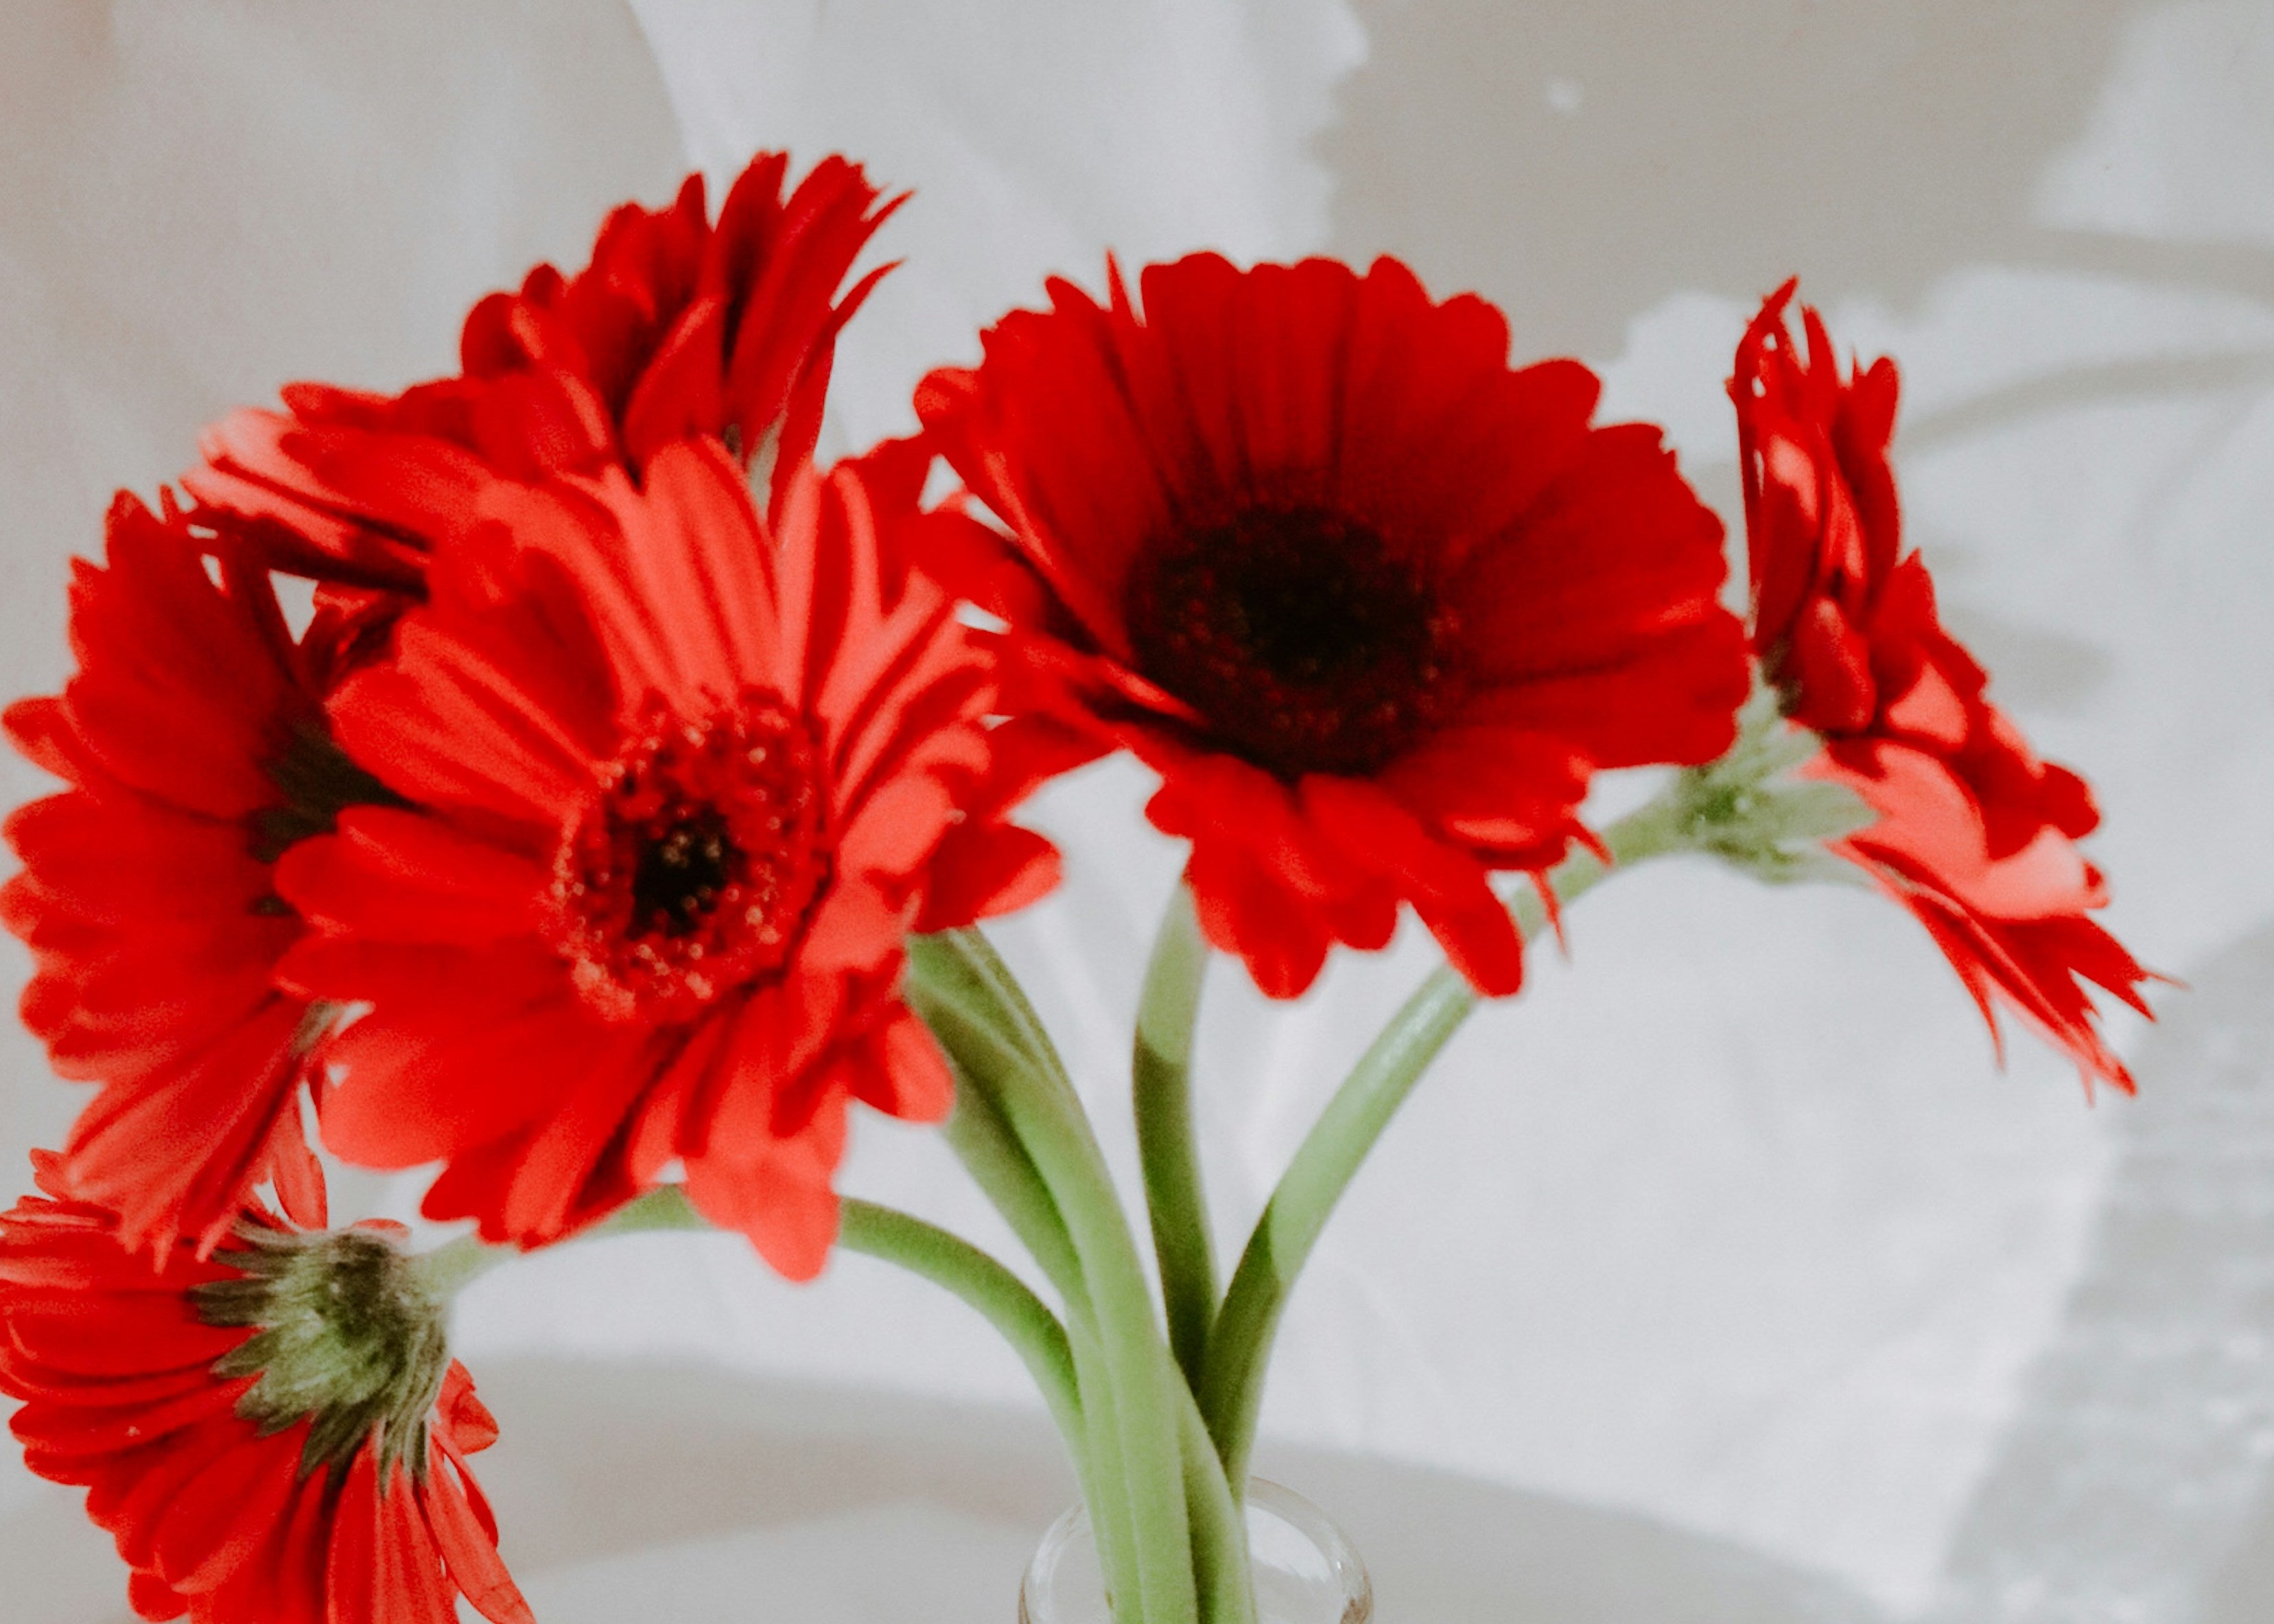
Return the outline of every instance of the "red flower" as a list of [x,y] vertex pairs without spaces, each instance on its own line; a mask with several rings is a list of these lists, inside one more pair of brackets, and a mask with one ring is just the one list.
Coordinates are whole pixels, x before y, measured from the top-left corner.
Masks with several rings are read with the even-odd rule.
[[[169,508],[162,518],[123,493],[108,515],[106,568],[77,564],[70,628],[80,669],[62,696],[23,701],[5,711],[7,733],[21,752],[73,787],[18,809],[5,833],[26,868],[0,891],[0,920],[32,948],[36,971],[22,998],[22,1017],[63,1075],[102,1086],[72,1132],[64,1165],[75,1192],[117,1211],[124,1240],[162,1252],[184,1232],[209,1246],[226,1231],[253,1186],[273,1176],[291,1210],[320,1222],[299,1124],[298,1085],[329,1012],[273,988],[270,971],[302,926],[274,891],[273,863],[294,842],[327,827],[341,805],[384,794],[331,743],[320,697],[355,645],[351,626],[325,613],[296,643],[264,576],[226,544],[199,539]],[[207,552],[219,551],[219,584],[206,573]]]
[[[50,1161],[39,1177],[54,1199],[26,1197],[0,1218],[0,1390],[25,1402],[11,1424],[34,1472],[90,1490],[88,1510],[132,1569],[129,1598],[139,1617],[220,1624],[456,1624],[460,1593],[496,1624],[526,1624],[531,1616],[497,1555],[495,1522],[464,1462],[497,1435],[463,1367],[447,1361],[432,1304],[406,1289],[408,1260],[376,1229],[306,1237],[252,1207],[240,1216],[236,1249],[201,1259],[185,1243],[163,1250],[158,1272],[133,1252],[115,1211],[69,1197]],[[352,1334],[355,1357],[325,1361]]]
[[2150,974],[2087,914],[2107,902],[2104,878],[2074,845],[2099,822],[2089,786],[2071,771],[2037,760],[2014,724],[1986,700],[1987,675],[1939,623],[1929,574],[1916,553],[1904,556],[1890,448],[1899,383],[1886,358],[1842,377],[1817,312],[1804,311],[1808,355],[1795,350],[1783,316],[1796,284],[1788,282],[1766,301],[1738,350],[1731,393],[1737,408],[1751,557],[1754,649],[1789,718],[1825,737],[1820,773],[1853,789],[1881,818],[1830,849],[1859,865],[1926,926],[1996,1031],[1993,994],[2075,1059],[2088,1083],[2100,1076],[2129,1091],[2133,1079],[2099,1033],[2088,981],[2148,1014],[2137,988]]
[[690,176],[667,210],[623,205],[602,225],[589,267],[571,278],[541,264],[515,293],[493,293],[475,307],[463,328],[461,373],[390,397],[303,383],[284,390],[285,412],[240,410],[207,433],[203,464],[181,481],[216,523],[231,523],[258,537],[278,566],[321,579],[415,593],[421,588],[433,494],[449,488],[470,504],[488,473],[526,478],[621,465],[636,472],[660,447],[697,432],[723,439],[747,464],[764,454],[782,482],[813,450],[838,333],[889,267],[881,267],[837,296],[855,259],[900,199],[883,202],[859,167],[833,155],[815,167],[786,198],[787,154],[760,154],[734,184],[715,225],[707,219],[703,178]]
[[785,1274],[816,1273],[836,1231],[832,1178],[852,1101],[915,1119],[943,1115],[953,1093],[942,1056],[898,994],[905,933],[963,924],[1047,890],[1056,856],[1038,837],[1001,823],[988,784],[992,675],[939,591],[903,568],[927,455],[903,444],[799,485],[771,535],[726,453],[704,440],[659,451],[637,490],[621,471],[493,491],[478,525],[435,554],[429,603],[402,620],[394,660],[349,680],[332,706],[347,748],[416,808],[358,808],[287,857],[282,889],[317,927],[283,971],[309,995],[373,1004],[327,1051],[326,1140],[349,1159],[388,1167],[448,1159],[425,1210],[479,1218],[486,1237],[540,1244],[593,1220],[682,1161],[689,1199],[714,1222],[742,1230]]
[[936,566],[1013,623],[1008,643],[1029,673],[1028,733],[1046,747],[1130,748],[1163,778],[1148,811],[1156,826],[1193,841],[1188,873],[1209,940],[1242,958],[1267,994],[1291,997],[1311,984],[1332,941],[1378,949],[1409,902],[1475,988],[1498,995],[1519,985],[1522,946],[1488,873],[1546,868],[1585,833],[1576,814],[1593,770],[1657,762],[1703,763],[1728,747],[1747,682],[1740,627],[1714,600],[1725,572],[1718,521],[1696,500],[1651,426],[1590,427],[1598,380],[1570,360],[1510,371],[1504,318],[1472,295],[1434,304],[1405,267],[1384,258],[1363,277],[1331,260],[1239,270],[1210,254],[1144,271],[1141,318],[1115,273],[1108,307],[1056,281],[1049,312],[1013,312],[989,333],[978,370],[933,373],[919,395],[919,412],[972,491],[1011,527],[1012,558],[971,533]]

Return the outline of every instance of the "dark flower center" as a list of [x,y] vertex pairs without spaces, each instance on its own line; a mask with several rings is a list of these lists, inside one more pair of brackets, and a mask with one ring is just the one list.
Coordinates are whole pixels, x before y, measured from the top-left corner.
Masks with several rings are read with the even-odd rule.
[[690,810],[681,820],[639,841],[632,880],[632,919],[636,932],[679,937],[699,930],[727,889],[743,879],[748,868],[744,854],[729,838],[725,816],[714,808],[704,807]]
[[599,793],[562,846],[554,871],[555,937],[586,1000],[610,1019],[688,1019],[724,992],[779,970],[830,871],[817,746],[803,720],[771,693],[751,688],[734,705],[691,723],[651,696],[639,726],[602,775]]
[[298,841],[335,831],[339,813],[358,804],[402,807],[407,804],[349,757],[319,718],[297,720],[283,726],[262,768],[281,798],[277,803],[255,809],[248,817],[248,850],[257,861],[271,863]]
[[1230,748],[1289,781],[1312,771],[1359,776],[1377,770],[1410,745],[1452,702],[1449,667],[1456,621],[1430,582],[1413,564],[1393,554],[1374,531],[1340,515],[1313,508],[1254,508],[1224,521],[1188,530],[1151,547],[1132,571],[1124,610],[1140,673],[1196,709]]

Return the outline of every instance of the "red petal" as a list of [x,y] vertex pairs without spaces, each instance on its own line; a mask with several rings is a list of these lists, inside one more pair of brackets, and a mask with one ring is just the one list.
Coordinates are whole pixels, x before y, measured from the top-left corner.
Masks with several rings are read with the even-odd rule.
[[477,1611],[494,1624],[534,1624],[534,1617],[499,1555],[493,1536],[483,1527],[470,1507],[456,1473],[458,1469],[438,1451],[419,1494],[425,1519],[448,1568],[450,1579]]

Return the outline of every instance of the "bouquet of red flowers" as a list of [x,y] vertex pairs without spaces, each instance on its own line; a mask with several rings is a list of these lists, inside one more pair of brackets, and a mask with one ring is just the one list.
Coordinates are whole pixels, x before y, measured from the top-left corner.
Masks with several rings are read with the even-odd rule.
[[[122,493],[71,592],[73,680],[5,713],[11,741],[66,787],[13,815],[4,919],[35,956],[22,1019],[94,1099],[0,1227],[0,1383],[34,1470],[89,1489],[88,1515],[116,1537],[140,1615],[224,1624],[528,1617],[467,1460],[497,1432],[446,1338],[454,1289],[515,1252],[636,1228],[717,1226],[804,1280],[840,1244],[906,1265],[985,1313],[1031,1368],[1077,1470],[1102,1595],[1118,1624],[1245,1624],[1276,1617],[1251,1567],[1249,1459],[1276,1326],[1308,1252],[1375,1139],[1476,1001],[1519,990],[1527,944],[1590,887],[1662,853],[1704,853],[1772,882],[1860,880],[1910,910],[1993,1023],[2001,1004],[2105,1082],[2132,1086],[2099,1031],[2091,988],[2139,1008],[2146,971],[2091,917],[2106,889],[2076,844],[2097,821],[2085,782],[2033,755],[1938,615],[1929,572],[1900,535],[1893,365],[1842,367],[1818,318],[1771,294],[1734,357],[1749,590],[1731,612],[1722,532],[1650,425],[1595,423],[1598,380],[1569,359],[1510,367],[1505,320],[1478,297],[1436,299],[1397,260],[1251,267],[1201,253],[1002,318],[975,368],[935,371],[917,392],[921,432],[824,469],[814,456],[837,335],[884,272],[847,282],[892,200],[838,157],[796,182],[775,154],[750,164],[712,218],[697,179],[667,209],[620,208],[573,276],[544,266],[468,316],[459,373],[387,396],[308,383],[221,422],[156,509]],[[1015,817],[1039,785],[1121,749],[1159,778],[1145,815],[1190,850],[1146,972],[1130,1073],[1149,1236],[1133,1227],[1050,1036],[978,926],[1051,890],[1059,853]],[[1187,1094],[1204,973],[1224,953],[1274,998],[1304,994],[1332,948],[1382,949],[1409,906],[1444,958],[1349,1071],[1227,1272],[1213,1254]],[[832,1188],[855,1106],[944,1125],[947,1141],[1029,1252],[1035,1282],[944,1229]],[[333,1227],[311,1130],[332,1155],[373,1168],[437,1167],[423,1210],[474,1232],[424,1252],[384,1222]],[[1600,828],[1582,817],[1597,772],[1660,768],[1655,796]]]

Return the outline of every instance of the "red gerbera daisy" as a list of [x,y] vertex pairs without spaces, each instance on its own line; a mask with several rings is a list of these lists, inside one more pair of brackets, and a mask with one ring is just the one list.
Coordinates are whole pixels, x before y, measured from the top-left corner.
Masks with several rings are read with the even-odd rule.
[[1434,304],[1404,266],[1382,259],[1363,276],[1327,259],[1241,270],[1208,253],[1143,271],[1141,316],[1114,272],[1109,305],[1054,281],[1049,312],[1013,312],[989,333],[980,368],[933,373],[919,394],[918,410],[970,489],[1009,525],[1017,569],[975,542],[938,566],[1012,622],[1009,643],[1035,681],[1021,698],[1100,750],[1129,748],[1163,778],[1148,812],[1157,827],[1193,842],[1188,873],[1209,939],[1243,959],[1266,993],[1290,997],[1310,985],[1331,942],[1380,948],[1409,902],[1480,992],[1507,994],[1521,981],[1521,943],[1488,872],[1547,868],[1585,834],[1576,811],[1596,768],[1708,761],[1729,744],[1747,681],[1740,626],[1715,601],[1725,572],[1719,523],[1684,483],[1652,426],[1591,427],[1598,380],[1571,360],[1510,370],[1505,319],[1472,295]]
[[440,1310],[387,1229],[305,1234],[253,1207],[239,1215],[230,1247],[202,1259],[185,1244],[166,1249],[154,1274],[109,1208],[68,1197],[56,1164],[42,1161],[38,1179],[53,1199],[26,1198],[0,1217],[0,1390],[25,1402],[11,1423],[34,1472],[90,1490],[88,1510],[133,1570],[129,1598],[141,1618],[212,1624],[456,1624],[461,1593],[495,1624],[526,1624],[531,1616],[496,1553],[496,1525],[464,1459],[493,1441],[497,1427],[443,1346]]
[[2149,1013],[2137,989],[2150,975],[2088,913],[2107,902],[2104,877],[2074,845],[2099,822],[2090,788],[2074,772],[2037,760],[2013,723],[1986,700],[1987,674],[1939,623],[1930,575],[1917,553],[1903,554],[1890,450],[1899,385],[1895,367],[1886,358],[1842,376],[1816,312],[1804,311],[1807,355],[1794,347],[1783,314],[1796,286],[1789,282],[1766,301],[1739,348],[1730,391],[1737,407],[1752,580],[1754,648],[1789,718],[1826,738],[1820,771],[1859,794],[1880,820],[1831,848],[1860,866],[1926,926],[1996,1031],[1995,994],[2074,1058],[2088,1082],[2102,1077],[2129,1091],[2133,1079],[2102,1037],[2086,981]]
[[[195,536],[169,506],[161,517],[123,493],[108,515],[106,567],[76,564],[70,631],[80,669],[61,696],[23,701],[5,711],[6,732],[20,752],[73,787],[18,809],[5,833],[26,868],[0,891],[0,920],[32,948],[36,971],[22,998],[22,1017],[63,1075],[102,1086],[71,1137],[64,1167],[75,1191],[117,1211],[124,1241],[163,1252],[184,1232],[209,1245],[224,1233],[253,1186],[273,1175],[291,1211],[320,1222],[299,1121],[298,1084],[330,1011],[273,988],[270,971],[302,926],[272,883],[275,860],[351,802],[387,796],[332,743],[320,698],[356,643],[350,626],[327,612],[296,642],[265,577],[225,542]],[[207,573],[207,553],[218,552],[218,581]]]
[[433,491],[455,487],[468,500],[490,471],[522,479],[621,465],[636,471],[662,446],[696,432],[720,438],[748,464],[762,457],[785,477],[813,451],[838,333],[889,267],[878,267],[839,297],[854,259],[902,198],[884,200],[857,164],[829,156],[785,196],[787,155],[760,154],[732,186],[716,224],[708,220],[703,177],[690,176],[668,209],[621,206],[603,224],[587,268],[568,278],[547,264],[532,269],[517,293],[493,293],[476,306],[463,326],[461,373],[389,397],[305,383],[284,390],[285,412],[240,410],[207,433],[203,465],[181,481],[216,521],[232,521],[260,538],[279,566],[319,578],[416,593],[420,585]]
[[317,927],[283,973],[311,995],[373,1005],[327,1052],[326,1139],[349,1159],[388,1167],[448,1159],[425,1207],[434,1217],[476,1215],[488,1237],[539,1244],[593,1219],[682,1162],[689,1196],[712,1222],[742,1230],[786,1275],[817,1272],[835,1234],[834,1170],[854,1100],[903,1117],[937,1117],[952,1100],[944,1059],[899,995],[906,931],[959,926],[1047,890],[1056,855],[1038,837],[1003,823],[987,778],[992,673],[939,591],[903,568],[925,455],[903,445],[802,483],[771,535],[727,453],[707,439],[663,448],[636,489],[621,472],[493,490],[475,527],[435,554],[429,603],[400,622],[395,658],[348,681],[332,708],[349,749],[414,808],[359,808],[288,856],[282,887]]

